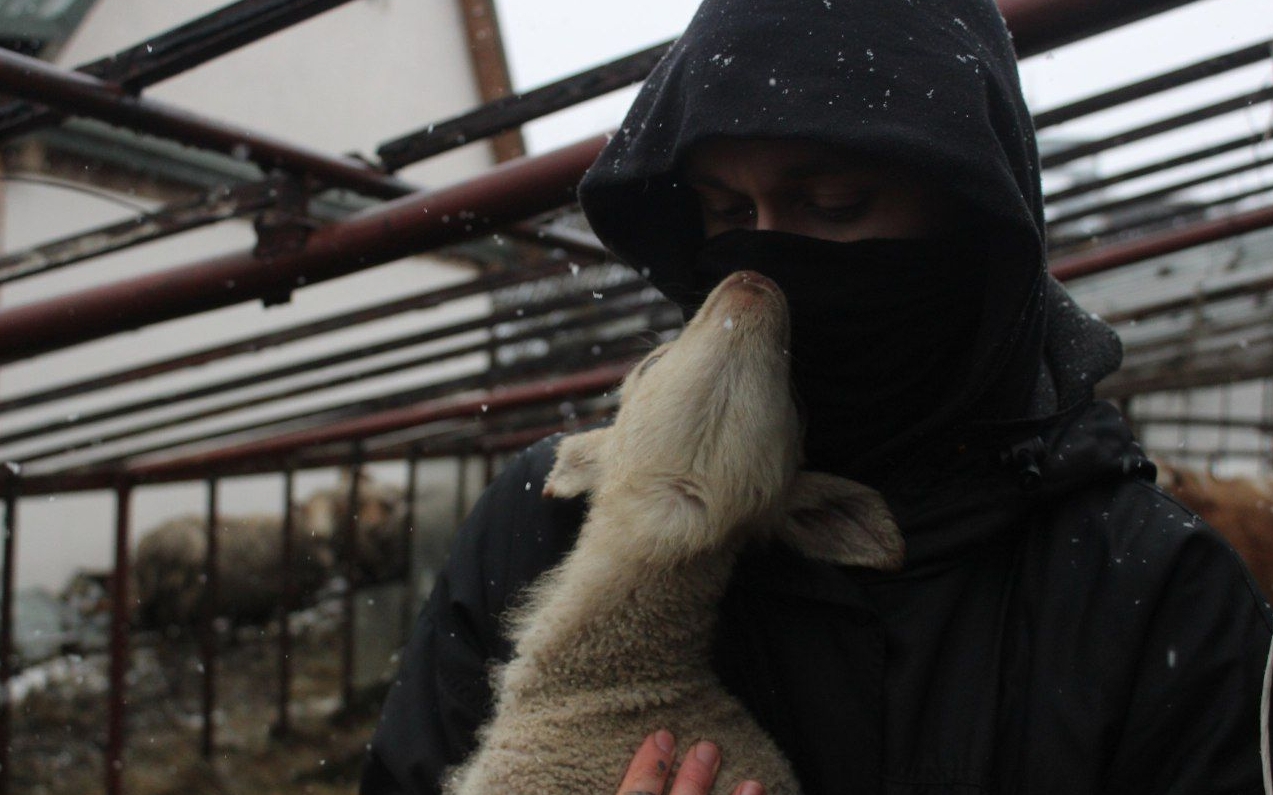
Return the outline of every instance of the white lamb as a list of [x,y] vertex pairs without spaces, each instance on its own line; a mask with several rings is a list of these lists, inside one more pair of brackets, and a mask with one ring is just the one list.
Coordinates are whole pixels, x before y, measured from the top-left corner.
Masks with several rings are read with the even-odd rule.
[[512,623],[515,657],[496,674],[496,713],[480,733],[478,750],[448,778],[450,795],[503,795],[510,793],[605,795],[614,791],[631,756],[646,735],[663,726],[683,740],[708,739],[720,746],[723,760],[715,792],[728,792],[744,778],[762,781],[770,795],[795,795],[799,789],[788,762],[739,702],[725,692],[710,667],[710,649],[718,605],[741,547],[750,539],[774,537],[811,556],[844,564],[889,568],[901,565],[902,540],[879,495],[868,488],[833,476],[797,471],[801,445],[799,421],[789,388],[789,319],[785,298],[768,278],[742,271],[723,281],[678,339],[652,352],[626,379],[614,425],[562,439],[544,493],[555,498],[591,493],[590,509],[575,548],[557,568],[540,578]]

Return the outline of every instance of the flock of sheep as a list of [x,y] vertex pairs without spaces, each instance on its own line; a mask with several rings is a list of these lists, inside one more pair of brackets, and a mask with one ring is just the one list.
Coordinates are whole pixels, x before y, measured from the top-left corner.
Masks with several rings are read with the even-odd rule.
[[[135,551],[132,571],[136,626],[143,629],[185,628],[197,625],[203,616],[207,549],[206,517],[186,514],[162,523],[142,536]],[[278,515],[221,516],[217,525],[217,615],[236,625],[262,624],[274,618],[284,599],[282,521]],[[348,475],[339,486],[317,491],[294,507],[290,573],[297,605],[307,602],[333,577],[344,573],[341,529],[348,506]],[[354,582],[360,586],[400,579],[405,575],[404,527],[406,507],[399,489],[364,478],[360,484],[354,563]]]

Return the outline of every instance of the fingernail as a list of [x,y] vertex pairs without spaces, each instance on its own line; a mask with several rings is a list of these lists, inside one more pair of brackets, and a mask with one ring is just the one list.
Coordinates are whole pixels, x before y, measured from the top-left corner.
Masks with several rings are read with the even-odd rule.
[[739,789],[737,795],[764,795],[764,790],[763,786],[756,782],[752,781],[747,781],[742,784]]
[[670,754],[674,751],[675,741],[672,734],[666,730],[660,729],[655,733],[654,738],[655,743],[659,750],[665,753]]
[[710,767],[714,767],[719,762],[719,752],[715,745],[709,742],[700,742],[695,747],[694,753],[696,758],[701,762]]

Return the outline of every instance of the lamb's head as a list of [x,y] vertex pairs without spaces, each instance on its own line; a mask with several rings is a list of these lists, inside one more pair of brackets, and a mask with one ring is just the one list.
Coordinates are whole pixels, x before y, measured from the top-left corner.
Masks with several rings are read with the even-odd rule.
[[[557,449],[557,461],[544,489],[547,496],[569,496],[592,491],[592,512],[642,518],[633,540],[654,554],[682,555],[713,548],[744,532],[782,529],[785,514],[797,506],[807,521],[844,492],[829,484],[849,482],[827,476],[797,477],[802,445],[800,421],[790,384],[789,353],[790,322],[785,298],[774,282],[752,271],[732,273],[713,291],[677,339],[654,350],[630,372],[622,387],[620,408],[611,426],[565,438]],[[852,510],[839,505],[826,515],[861,517],[864,488],[850,483]],[[870,491],[872,518],[888,517],[879,496]],[[808,551],[803,532],[796,530],[797,543]],[[900,545],[885,557],[900,559]]]

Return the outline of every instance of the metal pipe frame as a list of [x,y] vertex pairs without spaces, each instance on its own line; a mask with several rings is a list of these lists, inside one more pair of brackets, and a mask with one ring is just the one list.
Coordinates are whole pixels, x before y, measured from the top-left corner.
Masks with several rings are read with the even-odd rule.
[[1273,129],[1238,137],[1175,157],[1152,163],[1100,179],[1081,183],[1065,189],[1051,192],[1046,197],[1047,202],[1059,202],[1097,191],[1125,182],[1220,155],[1246,147],[1257,147],[1269,141]]
[[1018,56],[1024,58],[1187,4],[1192,0],[997,0],[997,4],[1008,24]]
[[[206,435],[167,441],[141,451],[134,450],[112,458],[108,463],[120,463],[126,459],[262,429],[276,429],[316,418],[324,419],[341,418],[395,406],[415,400],[442,395],[459,389],[490,385],[491,373],[500,378],[508,378],[519,368],[502,368],[445,382],[435,383],[355,403],[343,400],[296,415],[272,418],[240,427],[216,430]],[[317,384],[242,400],[233,403],[195,411],[180,416],[57,445],[23,454],[20,463],[25,465],[172,427],[179,427],[195,421],[277,400],[281,397],[308,394],[315,390],[359,380],[356,374]],[[548,333],[574,330],[633,316],[633,307],[607,307],[597,315],[566,321],[552,329],[534,329],[493,343],[501,345],[542,337]],[[493,342],[489,340],[464,347],[421,356],[410,362],[393,363],[373,371],[377,375],[394,372],[405,366],[439,362],[469,354],[485,352]],[[676,320],[659,321],[657,315],[660,310],[672,314],[677,311],[660,302],[650,305],[649,323],[652,330],[661,331],[675,327]],[[544,357],[550,363],[563,358],[576,359],[585,347],[594,343],[590,340],[585,343],[575,343],[557,348],[556,359]],[[624,356],[634,348],[628,338],[618,341]],[[596,358],[610,357],[612,344],[603,344]],[[542,370],[544,359],[529,360],[530,367]],[[358,374],[371,377],[370,371]]]
[[286,737],[291,733],[290,704],[292,673],[292,652],[290,622],[290,613],[296,607],[297,597],[292,568],[294,553],[294,524],[295,512],[293,508],[295,469],[289,465],[284,471],[281,551],[280,556],[282,591],[278,614],[279,635],[278,662],[279,687],[278,694],[278,717],[269,734],[274,737]]
[[[77,67],[76,71],[119,85],[131,94],[280,31],[321,13],[344,4],[350,0],[240,0],[106,57]],[[0,108],[0,138],[9,136],[57,122],[56,114],[41,105],[22,102],[12,102]]]
[[1185,211],[1201,216],[1214,209],[1228,206],[1254,197],[1273,192],[1273,186],[1261,186],[1252,189],[1222,196],[1205,202],[1191,203],[1184,207],[1170,207],[1134,218],[1122,223],[1103,227],[1095,234],[1075,234],[1050,238],[1049,252],[1055,255],[1062,255],[1081,247],[1089,247],[1094,239],[1103,239],[1105,245],[1110,245],[1138,230],[1143,235],[1148,229],[1180,218]]
[[128,615],[129,605],[128,580],[130,575],[129,544],[131,509],[131,482],[117,480],[115,484],[116,502],[115,558],[111,587],[111,608],[110,653],[107,742],[106,757],[106,795],[122,795],[125,733],[125,709],[129,647],[128,638]]
[[1265,420],[1249,419],[1194,417],[1183,415],[1169,415],[1137,414],[1136,419],[1137,423],[1211,427],[1240,430],[1251,430],[1266,435],[1273,435],[1273,423]]
[[1132,128],[1100,140],[1083,143],[1042,156],[1040,160],[1042,169],[1051,169],[1083,158],[1209,119],[1241,110],[1255,104],[1273,99],[1273,87],[1265,87],[1147,124]]
[[341,678],[341,704],[345,714],[350,714],[355,704],[354,676],[356,636],[354,595],[358,584],[358,529],[360,486],[363,468],[361,444],[356,440],[349,469],[350,479],[347,506],[341,529],[342,542],[340,546],[342,559],[342,572],[346,581],[342,597]]
[[26,278],[46,274],[75,263],[223,221],[247,215],[275,205],[279,180],[271,180],[212,190],[197,201],[170,205],[159,210],[48,242],[26,250],[0,256],[0,286]]
[[1144,192],[1128,197],[1108,201],[1058,215],[1047,222],[1049,230],[1094,215],[1117,211],[1163,198],[1184,190],[1218,180],[1246,173],[1263,167],[1273,162],[1273,153],[1238,165],[1215,170],[1159,188]]
[[130,95],[121,86],[80,73],[60,69],[40,60],[5,50],[0,52],[0,90],[17,97],[83,116],[94,118],[138,132],[172,139],[257,163],[266,171],[280,169],[296,175],[309,176],[326,185],[346,188],[379,198],[396,198],[415,192],[417,188],[352,157],[334,156],[246,128],[200,115],[159,101]]
[[1106,247],[1093,252],[1066,256],[1053,261],[1050,267],[1052,275],[1060,281],[1066,281],[1106,271],[1133,263],[1223,239],[1237,236],[1273,225],[1273,205],[1243,213],[1200,223],[1186,228],[1153,235]]
[[406,465],[404,497],[404,510],[402,530],[402,553],[404,577],[403,576],[405,594],[402,604],[402,629],[404,638],[408,636],[414,615],[414,600],[417,587],[414,574],[414,537],[417,532],[415,526],[419,447],[414,444],[408,450]]
[[[60,432],[161,407],[165,408],[243,388],[256,388],[263,384],[421,345],[523,319],[519,309],[510,309],[458,323],[408,334],[298,361],[274,368],[119,404],[99,410],[65,417],[18,429],[0,436],[0,445],[11,444],[45,434]],[[326,389],[462,356],[485,348],[484,344],[476,348],[470,345],[425,354],[412,359],[368,368],[337,377],[325,376],[321,382],[294,387],[228,404],[212,407],[147,425],[52,448],[47,451],[20,456],[22,461],[31,461],[221,414],[311,392],[317,389]],[[556,312],[584,308],[597,302],[590,291],[578,291],[534,306],[528,319]],[[647,284],[635,279],[627,283],[608,288],[607,297],[621,297],[647,289]],[[505,339],[493,338],[489,342],[505,344],[543,335],[543,329],[531,329]],[[588,321],[585,315],[563,321],[573,329]],[[614,320],[613,311],[605,315]]]
[[243,354],[251,354],[323,334],[382,319],[406,312],[430,309],[486,292],[568,272],[568,262],[551,262],[517,270],[481,275],[472,280],[444,288],[425,290],[386,302],[198,349],[176,356],[157,360],[101,376],[96,376],[0,400],[0,413],[43,404],[157,376]]
[[217,478],[210,478],[207,482],[207,509],[205,531],[206,544],[204,566],[204,591],[200,622],[202,670],[201,729],[200,753],[205,760],[211,760],[215,741],[216,673],[217,657],[216,622],[220,598],[218,563],[219,554],[218,545],[219,518],[218,501],[219,484]]
[[14,639],[14,580],[16,569],[17,493],[14,484],[7,484],[3,491],[4,513],[3,526],[0,530],[3,534],[3,571],[0,577],[0,659],[0,795],[8,795],[11,781],[12,705],[10,682],[13,671]]
[[279,302],[295,289],[481,235],[499,227],[560,207],[573,200],[575,184],[605,143],[605,136],[597,136],[543,155],[511,161],[466,182],[437,191],[403,198],[313,231],[301,250],[262,261],[250,251],[231,254],[0,312],[0,338],[8,343],[0,353],[0,365],[131,329],[256,299]]
[[1046,111],[1034,115],[1035,130],[1058,125],[1075,119],[1230,71],[1268,59],[1273,41],[1265,41],[1216,56]]

